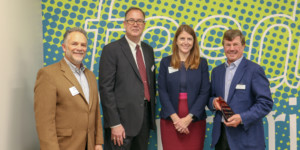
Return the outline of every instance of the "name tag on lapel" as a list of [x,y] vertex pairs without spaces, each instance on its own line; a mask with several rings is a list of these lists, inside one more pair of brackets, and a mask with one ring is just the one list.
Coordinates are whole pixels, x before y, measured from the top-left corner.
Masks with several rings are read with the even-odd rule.
[[71,93],[73,97],[74,96],[78,94],[79,94],[79,93],[75,86],[74,86],[70,88],[69,89]]
[[246,85],[242,84],[237,84],[236,87],[236,89],[245,90],[246,89]]
[[173,73],[178,71],[179,70],[172,67],[168,67],[169,74]]

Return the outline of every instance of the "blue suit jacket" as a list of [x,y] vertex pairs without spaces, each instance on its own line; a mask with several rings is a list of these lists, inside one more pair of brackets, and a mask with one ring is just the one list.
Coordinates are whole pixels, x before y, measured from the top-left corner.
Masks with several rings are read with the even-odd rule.
[[[242,124],[238,125],[236,128],[232,127],[225,127],[228,143],[231,149],[232,150],[265,150],[265,142],[263,124],[262,118],[268,114],[272,110],[273,102],[269,86],[269,82],[265,75],[263,68],[257,64],[243,58],[237,69],[232,81],[229,91],[227,102],[236,114],[240,114],[242,120]],[[225,64],[222,64],[213,69],[212,74],[211,80],[212,96],[209,103],[209,107],[212,111],[213,109],[212,103],[214,98],[219,96],[224,97],[225,83],[225,73],[226,71]],[[221,119],[222,119],[220,111],[216,111],[214,119],[212,135],[212,143],[211,147],[215,147],[216,143],[217,143],[220,136],[221,128]],[[237,88],[237,84],[245,85],[245,89]]]
[[[207,104],[209,99],[210,89],[208,67],[206,59],[202,58],[201,57],[200,62],[198,69],[192,69],[194,70],[188,69],[187,72],[187,94],[189,114],[191,112],[194,116],[194,121],[206,119],[205,107]],[[170,65],[171,56],[167,57],[163,58],[160,64],[160,68],[158,78],[159,97],[162,106],[160,114],[161,118],[170,119],[169,116],[174,113],[178,113],[178,101],[180,90],[180,80],[179,71],[174,72],[170,74],[168,68]]]

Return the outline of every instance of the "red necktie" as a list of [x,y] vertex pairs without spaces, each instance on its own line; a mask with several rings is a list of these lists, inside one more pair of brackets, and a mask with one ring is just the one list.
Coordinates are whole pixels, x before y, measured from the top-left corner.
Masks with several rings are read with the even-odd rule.
[[148,87],[147,75],[145,66],[142,55],[141,51],[138,44],[137,46],[136,44],[136,58],[139,71],[141,77],[143,82],[144,88],[144,92],[145,98],[149,101],[150,101],[149,86]]

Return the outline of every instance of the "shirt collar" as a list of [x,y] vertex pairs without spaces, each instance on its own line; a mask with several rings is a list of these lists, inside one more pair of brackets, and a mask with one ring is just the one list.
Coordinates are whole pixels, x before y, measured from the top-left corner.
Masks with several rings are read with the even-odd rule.
[[233,62],[229,65],[227,61],[225,61],[225,66],[226,68],[230,66],[231,65],[236,66],[234,67],[238,67],[241,62],[243,58],[242,56],[241,58],[240,58],[234,62]]
[[141,41],[138,42],[138,44],[135,43],[132,41],[125,35],[125,37],[128,42],[129,46],[135,50],[136,46],[137,45],[139,45],[141,49]]
[[64,59],[69,66],[73,73],[74,72],[79,73],[84,71],[85,69],[85,68],[81,62],[80,67],[81,65],[80,69],[79,69],[67,59],[66,58],[65,56]]

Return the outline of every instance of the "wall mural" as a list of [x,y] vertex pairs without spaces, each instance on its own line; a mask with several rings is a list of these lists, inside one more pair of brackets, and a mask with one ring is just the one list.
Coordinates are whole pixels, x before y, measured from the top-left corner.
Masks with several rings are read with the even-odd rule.
[[[87,68],[92,70],[98,78],[98,70],[100,57],[103,46],[124,36],[123,22],[126,10],[132,6],[139,7],[145,11],[146,15],[146,26],[141,39],[153,47],[155,52],[156,66],[158,74],[160,60],[164,57],[170,55],[172,42],[177,27],[182,24],[187,24],[194,28],[199,42],[201,56],[207,58],[209,65],[209,70],[225,61],[224,51],[222,45],[222,38],[224,31],[231,28],[236,29],[241,29],[246,38],[246,47],[244,53],[245,57],[261,65],[264,69],[271,84],[272,97],[274,101],[273,111],[269,115],[264,118],[266,149],[271,150],[294,150],[299,149],[300,141],[300,129],[298,129],[300,109],[298,104],[300,91],[300,72],[299,68],[300,46],[300,2],[297,0],[250,0],[246,1],[234,0],[195,0],[191,1],[185,0],[177,0],[173,1],[163,0],[150,0],[146,1],[126,0],[41,0],[43,22],[44,67],[57,62],[64,57],[61,45],[65,30],[75,26],[84,28],[88,33],[88,49],[84,64]],[[211,112],[207,110],[208,115],[205,145],[205,149],[209,149],[211,141],[212,119],[213,117]],[[149,144],[149,149],[154,150],[161,149],[159,131],[151,133]],[[157,98],[158,102],[157,107],[157,119],[159,123],[159,116],[160,106],[158,96]]]

